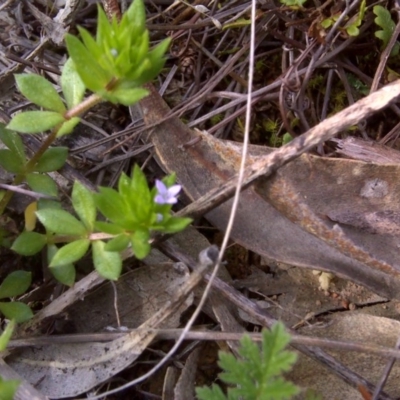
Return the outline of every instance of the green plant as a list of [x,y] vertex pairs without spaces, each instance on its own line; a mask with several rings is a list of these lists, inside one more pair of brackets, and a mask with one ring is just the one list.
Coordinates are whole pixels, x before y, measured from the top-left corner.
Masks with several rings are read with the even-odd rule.
[[297,357],[295,353],[284,349],[290,341],[290,335],[285,331],[283,323],[278,322],[269,330],[263,330],[261,348],[251,340],[249,336],[245,336],[240,340],[241,345],[239,349],[240,359],[235,358],[232,354],[219,352],[219,365],[224,371],[219,376],[222,381],[236,387],[228,387],[226,396],[220,387],[214,384],[211,388],[196,388],[197,397],[201,400],[236,400],[240,398],[244,400],[271,400],[288,399],[298,393],[299,389],[293,384],[287,381],[281,376],[283,372],[290,370]]
[[[382,40],[382,49],[386,48],[388,44],[395,29],[396,24],[392,19],[390,12],[385,8],[379,5],[373,6],[373,13],[377,16],[374,20],[375,24],[381,28],[381,30],[376,31],[375,35],[378,39]],[[394,56],[398,55],[400,47],[399,43],[397,41],[392,50],[390,55]]]
[[[0,299],[11,298],[23,294],[29,287],[31,283],[31,273],[26,271],[14,271],[7,276],[0,285]],[[0,311],[7,319],[14,320],[17,322],[23,322],[31,318],[33,314],[30,308],[24,303],[15,301],[9,302],[0,301]]]
[[308,0],[280,0],[280,2],[284,5],[288,7],[290,7],[294,9],[302,8],[304,3]]
[[[16,392],[20,383],[20,380],[4,380],[0,375],[0,400],[13,400]],[[0,352],[4,351],[6,348],[13,332],[15,327],[15,321],[13,320],[8,323],[6,327],[0,336]]]
[[357,77],[350,73],[347,73],[347,78],[350,85],[360,94],[364,96],[368,95],[371,89],[360,80]]
[[[360,4],[360,8],[357,14],[348,20],[343,28],[349,36],[359,36],[359,27],[361,24],[365,14],[366,6],[366,0],[363,0]],[[325,29],[330,27],[337,21],[341,14],[339,13],[323,20],[320,25]]]
[[[135,0],[119,22],[114,18],[110,23],[103,10],[98,6],[98,25],[95,39],[84,29],[78,27],[82,40],[68,34],[65,41],[70,58],[63,67],[60,82],[64,99],[57,92],[51,83],[39,75],[29,74],[15,75],[18,90],[30,101],[43,109],[27,111],[14,115],[7,127],[0,125],[0,139],[7,148],[0,150],[0,165],[8,171],[15,174],[14,185],[25,182],[33,191],[53,197],[57,196],[57,186],[46,173],[57,170],[63,166],[68,155],[68,149],[64,147],[50,147],[56,138],[71,133],[80,120],[81,114],[100,102],[105,100],[126,105],[139,101],[149,92],[140,86],[153,79],[161,70],[165,62],[164,55],[169,45],[169,40],[165,40],[153,49],[149,50],[149,35],[145,25],[145,10],[142,0]],[[118,183],[118,189],[100,188],[98,193],[93,193],[76,181],[73,186],[72,205],[75,215],[63,210],[58,202],[42,198],[26,210],[26,229],[14,241],[11,248],[19,254],[27,256],[34,255],[46,246],[48,262],[53,275],[64,284],[73,285],[75,278],[74,263],[80,259],[91,249],[95,268],[104,278],[117,279],[120,275],[122,263],[120,252],[131,246],[136,258],[143,258],[150,252],[150,237],[153,232],[173,233],[182,230],[190,223],[190,219],[173,217],[171,211],[181,187],[175,184],[175,176],[171,175],[156,183],[151,190],[142,171],[135,165],[131,178],[122,173]],[[35,134],[52,129],[38,151],[28,160],[21,137],[14,131],[24,134]],[[13,192],[7,191],[0,198],[0,214],[2,214],[11,198]],[[45,233],[33,232],[37,218],[45,229]],[[87,89],[95,93],[84,99]],[[98,210],[104,217],[97,220]],[[0,311],[4,311],[0,302]]]

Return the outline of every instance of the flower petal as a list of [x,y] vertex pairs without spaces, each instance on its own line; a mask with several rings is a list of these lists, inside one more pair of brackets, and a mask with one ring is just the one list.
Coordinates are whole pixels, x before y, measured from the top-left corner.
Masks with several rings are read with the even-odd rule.
[[178,199],[174,197],[170,197],[164,202],[167,204],[176,204],[178,201]]
[[168,199],[166,199],[166,197],[160,194],[156,195],[154,200],[155,202],[156,203],[161,205],[166,204],[166,203]]
[[160,180],[156,180],[155,183],[155,185],[159,194],[161,195],[166,194],[168,193],[168,189],[165,184],[161,181]]
[[168,194],[171,196],[175,197],[180,192],[182,187],[180,186],[182,185],[174,185],[169,188],[168,189]]

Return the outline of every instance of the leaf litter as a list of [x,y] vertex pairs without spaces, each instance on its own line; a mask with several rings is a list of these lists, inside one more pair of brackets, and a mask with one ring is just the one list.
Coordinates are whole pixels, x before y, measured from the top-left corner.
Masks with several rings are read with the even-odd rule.
[[[276,176],[269,180],[262,180],[242,194],[232,238],[246,249],[269,259],[268,266],[262,271],[259,263],[248,263],[246,273],[262,276],[267,281],[263,288],[261,276],[256,288],[237,281],[235,287],[253,289],[255,298],[274,301],[271,306],[284,311],[279,315],[289,326],[303,320],[313,336],[312,325],[327,323],[326,338],[340,322],[330,319],[330,312],[341,311],[345,316],[344,339],[353,338],[360,326],[355,323],[368,314],[369,304],[376,314],[364,324],[368,340],[375,341],[370,335],[375,327],[382,326],[382,335],[395,329],[378,315],[396,318],[395,300],[398,296],[397,230],[384,231],[384,226],[394,226],[390,216],[396,214],[399,201],[396,182],[399,175],[397,161],[389,159],[383,164],[352,161],[335,152],[337,148],[334,141],[317,144],[314,151],[281,168]],[[357,1],[348,6],[325,3],[318,7],[306,6],[296,10],[273,1],[258,6],[256,17],[256,45],[251,130],[251,142],[265,148],[251,148],[248,165],[262,157],[270,135],[282,135],[286,132],[295,138],[354,103],[363,96],[359,88],[368,88],[378,77],[382,86],[391,80],[390,70],[378,71],[379,56],[372,63],[370,42],[378,28],[372,25],[368,7],[358,36],[351,36],[337,24],[326,31],[320,22],[338,13],[346,24],[357,17]],[[162,14],[152,7],[148,7],[149,27],[155,40],[165,37],[167,31],[174,40],[171,64],[179,65],[178,74],[161,78],[170,84],[163,88],[167,100],[179,104],[173,112],[183,116],[187,126],[206,129],[217,137],[220,142],[203,135],[198,143],[188,144],[195,137],[187,131],[176,144],[172,135],[163,139],[172,151],[175,160],[152,138],[161,168],[166,171],[174,168],[183,189],[191,200],[196,200],[237,173],[239,151],[223,140],[241,136],[243,132],[248,62],[243,56],[249,50],[247,24],[234,26],[224,35],[213,21],[228,25],[237,15],[249,19],[248,4],[225,3],[219,8],[206,3],[210,16],[201,15],[181,4]],[[18,105],[18,96],[12,87],[13,73],[38,68],[51,75],[61,64],[60,52],[55,51],[50,42],[59,43],[54,24],[62,24],[63,29],[76,23],[82,24],[95,11],[90,3],[67,1],[64,9],[48,11],[35,1],[21,13],[10,13],[16,5],[11,3],[0,13],[0,24],[13,33],[14,41],[10,58],[5,57],[11,35],[0,39],[1,60],[0,81],[3,93],[1,118],[5,120]],[[349,134],[397,148],[396,121],[399,111],[394,102],[372,116],[362,113],[356,121],[333,132],[345,140]],[[115,132],[107,138],[109,150],[117,145],[112,157],[139,145],[135,138],[141,128],[127,128],[130,116],[124,111],[110,108],[104,112],[118,116],[120,126],[109,127],[94,111],[94,126],[108,133]],[[294,200],[304,202],[313,218],[311,225],[303,224],[309,215],[300,216],[290,211],[296,203],[285,202],[282,182],[289,182],[301,195]],[[320,380],[311,384],[302,377],[294,379],[298,385],[320,387],[325,398],[341,397],[339,389],[331,395],[326,385],[338,371],[332,363],[330,374],[325,376],[310,372]],[[313,235],[317,222],[330,229],[338,226],[350,245],[345,250],[337,244],[340,236],[322,239]],[[206,223],[225,231],[229,204],[226,208],[207,209]],[[383,367],[374,365],[368,369],[352,366],[348,360],[341,361],[345,366],[358,372],[373,383],[378,381]],[[326,292],[319,289],[318,279],[303,267],[336,273]],[[363,196],[366,181],[376,179],[386,182],[387,191],[377,196]],[[103,185],[112,185],[116,173],[105,164],[103,173],[90,177]],[[150,335],[139,341],[137,354],[115,369],[125,369],[148,345]],[[211,297],[208,317],[225,324],[217,314],[218,300]],[[45,36],[39,46],[35,47],[35,25],[44,27]],[[376,225],[376,219],[359,220],[370,213],[375,216],[383,213],[390,220]],[[265,132],[264,120],[278,121],[281,130]],[[222,315],[230,315],[245,327],[230,302]],[[151,162],[150,177],[162,178],[162,173],[155,162]],[[387,389],[392,396],[398,396],[399,389],[394,382]],[[361,250],[371,258],[367,267],[360,259]],[[146,151],[137,155],[136,162],[145,162]],[[91,347],[104,350],[107,345],[92,343]],[[90,166],[74,170],[78,177]],[[391,100],[387,97],[376,110],[383,108]],[[76,302],[74,313],[85,313]],[[163,124],[171,129],[175,121],[171,119]],[[158,123],[149,114],[146,124]],[[127,147],[116,141],[123,135]],[[304,318],[310,312],[315,313],[313,320]],[[279,289],[271,293],[274,279]],[[360,310],[349,312],[350,303]],[[201,174],[192,168],[202,164]],[[360,354],[351,353],[355,360],[361,360]],[[27,55],[23,52],[26,47],[34,49]],[[348,379],[352,386],[357,387],[356,380]],[[387,64],[393,68],[394,60],[388,59]],[[377,269],[390,264],[391,270]],[[395,340],[385,345],[393,348]],[[175,133],[179,133],[180,127],[175,124]],[[212,146],[197,149],[210,142]],[[65,308],[61,307],[55,315],[59,315]],[[368,230],[360,229],[368,223]],[[383,393],[380,398],[391,398]],[[281,268],[289,263],[290,269]],[[232,323],[226,329],[234,329]]]

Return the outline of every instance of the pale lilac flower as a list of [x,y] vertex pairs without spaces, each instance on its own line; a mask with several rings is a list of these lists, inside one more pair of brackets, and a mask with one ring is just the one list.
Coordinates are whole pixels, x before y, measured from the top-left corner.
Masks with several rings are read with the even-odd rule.
[[165,184],[161,181],[160,180],[156,180],[155,185],[157,189],[157,194],[155,197],[155,201],[156,203],[161,205],[168,204],[174,204],[178,202],[177,196],[181,189],[181,185],[174,185],[169,188],[167,188]]

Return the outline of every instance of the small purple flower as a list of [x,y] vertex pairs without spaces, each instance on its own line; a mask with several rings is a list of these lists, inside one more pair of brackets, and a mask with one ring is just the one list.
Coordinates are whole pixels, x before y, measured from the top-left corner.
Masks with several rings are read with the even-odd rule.
[[181,189],[181,185],[174,185],[169,188],[167,188],[165,184],[161,181],[160,180],[156,180],[155,185],[157,189],[157,194],[155,197],[155,201],[156,203],[161,205],[168,204],[174,204],[178,202],[177,196]]

